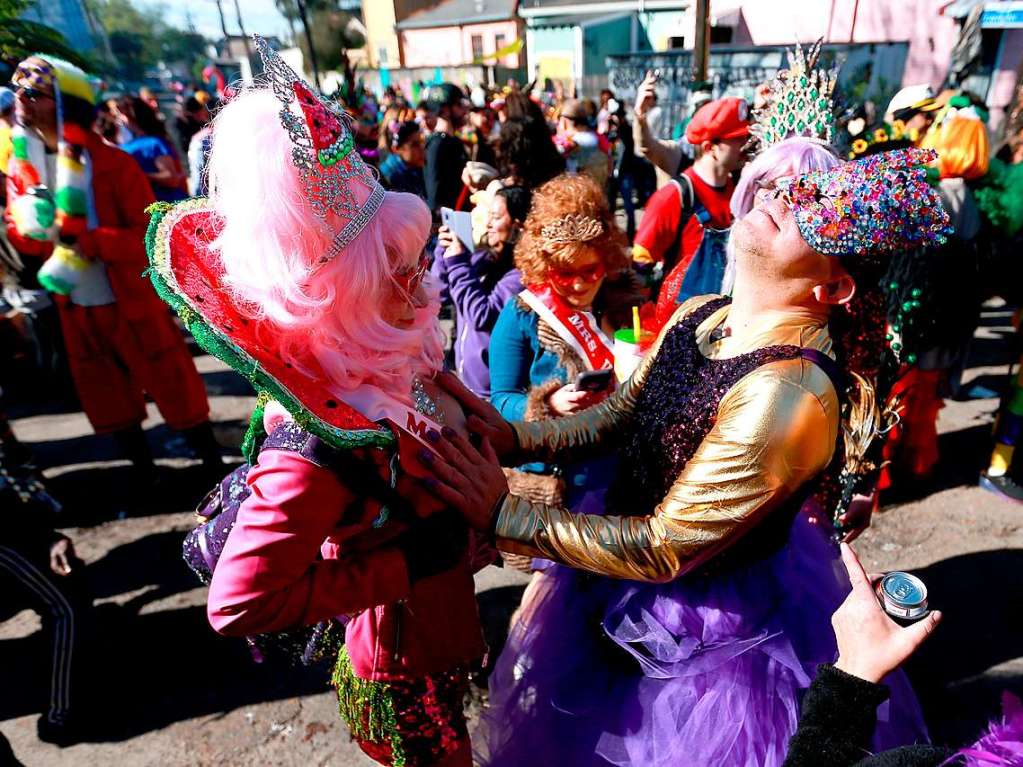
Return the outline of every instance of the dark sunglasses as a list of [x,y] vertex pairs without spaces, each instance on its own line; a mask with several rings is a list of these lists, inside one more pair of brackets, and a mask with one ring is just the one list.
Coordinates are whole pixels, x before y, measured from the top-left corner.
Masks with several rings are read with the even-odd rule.
[[29,101],[35,102],[41,99],[53,99],[53,95],[28,86],[21,86],[16,89],[16,95],[23,97]]

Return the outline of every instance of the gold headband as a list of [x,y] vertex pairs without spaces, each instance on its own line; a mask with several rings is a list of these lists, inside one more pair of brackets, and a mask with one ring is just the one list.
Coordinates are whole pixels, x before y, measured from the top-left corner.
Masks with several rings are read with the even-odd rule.
[[604,224],[595,218],[579,214],[568,214],[541,228],[541,235],[548,244],[565,244],[575,242],[585,242],[596,238],[604,232]]

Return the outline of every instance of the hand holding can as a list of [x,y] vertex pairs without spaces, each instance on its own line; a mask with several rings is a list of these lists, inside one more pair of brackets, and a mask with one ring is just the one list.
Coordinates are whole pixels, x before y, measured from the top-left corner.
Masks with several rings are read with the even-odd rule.
[[[835,668],[874,683],[879,683],[886,675],[900,666],[936,628],[942,616],[938,611],[926,612],[926,589],[923,593],[923,611],[910,626],[901,626],[892,619],[881,605],[876,591],[851,547],[843,543],[841,547],[843,560],[853,589],[832,617],[839,653]],[[903,604],[902,609],[914,612],[920,608],[919,593],[912,588],[923,583],[918,580],[909,584],[896,578],[889,584],[893,597],[911,605]]]

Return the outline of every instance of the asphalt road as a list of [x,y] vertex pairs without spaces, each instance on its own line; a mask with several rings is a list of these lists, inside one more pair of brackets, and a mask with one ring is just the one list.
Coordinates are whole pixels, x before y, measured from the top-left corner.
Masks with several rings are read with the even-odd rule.
[[[346,738],[322,669],[286,670],[253,664],[243,643],[215,636],[204,619],[204,593],[180,561],[180,540],[192,523],[191,509],[208,488],[184,448],[152,409],[146,427],[165,477],[160,486],[142,500],[126,490],[126,468],[108,439],[93,436],[83,415],[75,410],[15,408],[13,425],[19,437],[34,448],[54,493],[65,501],[64,523],[85,561],[98,606],[100,646],[91,663],[90,708],[99,719],[90,741],[60,751],[35,739],[35,721],[47,698],[48,654],[36,615],[0,606],[0,729],[23,765],[53,767],[89,765],[349,766],[370,764]],[[909,667],[936,740],[953,743],[969,739],[997,711],[1002,688],[1023,692],[1023,509],[977,489],[975,479],[989,452],[991,419],[998,400],[989,398],[950,402],[940,417],[942,461],[933,481],[887,504],[857,546],[869,570],[914,569],[930,584],[934,604],[946,612],[945,624]],[[238,445],[253,402],[245,383],[208,356],[196,359],[209,389],[218,436],[224,445]],[[1007,311],[991,308],[984,315],[966,385],[1004,386],[1005,367],[1012,355]],[[497,646],[525,579],[515,572],[488,567],[476,580],[491,643]]]

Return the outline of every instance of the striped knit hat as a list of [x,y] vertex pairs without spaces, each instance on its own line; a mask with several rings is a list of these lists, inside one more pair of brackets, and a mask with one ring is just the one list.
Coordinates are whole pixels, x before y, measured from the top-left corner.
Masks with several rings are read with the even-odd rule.
[[12,134],[13,152],[9,172],[18,182],[17,186],[24,191],[12,204],[12,216],[20,235],[37,239],[73,243],[82,233],[98,225],[93,201],[91,163],[85,145],[91,125],[87,119],[95,105],[96,95],[85,73],[73,65],[56,58],[33,55],[21,62],[12,79],[12,87],[31,93],[30,98],[42,99],[51,98],[56,102],[58,138],[56,178],[47,183],[45,147],[36,132],[17,125]]

